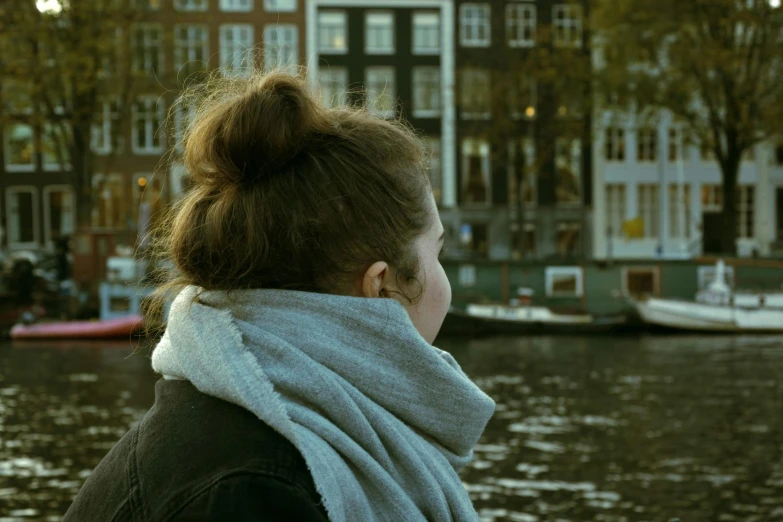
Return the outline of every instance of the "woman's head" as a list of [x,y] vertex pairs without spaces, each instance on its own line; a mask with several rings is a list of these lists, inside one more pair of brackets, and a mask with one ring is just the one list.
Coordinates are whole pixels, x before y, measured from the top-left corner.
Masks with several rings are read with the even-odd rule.
[[425,340],[432,343],[448,308],[452,293],[437,258],[442,228],[426,171],[426,158],[419,139],[402,123],[382,120],[356,108],[327,109],[317,103],[302,80],[285,74],[271,74],[244,81],[213,85],[208,96],[201,101],[183,139],[183,161],[191,182],[190,190],[174,207],[160,229],[161,254],[174,263],[177,276],[172,285],[192,284],[211,290],[274,288],[369,297],[394,297],[404,305]]

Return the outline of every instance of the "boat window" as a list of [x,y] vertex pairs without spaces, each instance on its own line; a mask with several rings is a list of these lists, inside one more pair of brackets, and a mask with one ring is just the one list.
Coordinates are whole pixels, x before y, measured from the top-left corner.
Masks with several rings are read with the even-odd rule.
[[631,268],[624,268],[623,273],[623,293],[633,296],[656,295],[660,295],[660,272],[658,267],[635,267]]
[[546,270],[546,291],[548,297],[582,297],[583,293],[583,275],[582,268],[577,266],[570,267],[548,267]]

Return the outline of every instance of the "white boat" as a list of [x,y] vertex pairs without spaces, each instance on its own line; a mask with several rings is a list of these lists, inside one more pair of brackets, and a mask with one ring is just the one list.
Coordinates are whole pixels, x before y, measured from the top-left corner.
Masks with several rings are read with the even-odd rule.
[[714,279],[705,290],[698,293],[695,301],[689,301],[651,297],[631,300],[642,320],[649,325],[680,330],[712,332],[743,333],[783,332],[783,294],[777,292],[768,294],[745,292],[734,292],[726,282],[726,272],[724,262],[719,260],[716,266]]

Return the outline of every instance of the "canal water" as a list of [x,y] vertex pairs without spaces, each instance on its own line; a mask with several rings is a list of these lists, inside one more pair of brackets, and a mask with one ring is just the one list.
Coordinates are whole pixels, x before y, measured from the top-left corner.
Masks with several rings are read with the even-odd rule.
[[[783,521],[783,337],[538,337],[436,342],[439,347],[450,351],[474,380],[498,402],[497,412],[476,449],[475,459],[462,476],[483,521],[670,521]],[[0,344],[0,521],[59,520],[90,471],[128,428],[135,424],[153,402],[156,377],[151,370],[147,351],[127,342]]]

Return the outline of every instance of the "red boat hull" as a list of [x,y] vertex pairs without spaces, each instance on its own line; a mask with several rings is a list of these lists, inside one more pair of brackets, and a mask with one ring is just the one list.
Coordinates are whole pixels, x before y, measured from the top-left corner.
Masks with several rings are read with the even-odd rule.
[[95,321],[76,321],[34,324],[30,325],[16,325],[11,329],[10,336],[14,339],[57,339],[80,338],[87,339],[120,337],[129,336],[143,327],[143,318],[137,314],[116,319]]

